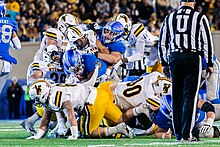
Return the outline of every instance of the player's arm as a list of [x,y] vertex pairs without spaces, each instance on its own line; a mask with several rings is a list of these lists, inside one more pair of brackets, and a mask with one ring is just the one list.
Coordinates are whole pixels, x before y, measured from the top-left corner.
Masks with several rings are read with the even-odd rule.
[[15,31],[14,31],[11,38],[11,47],[16,50],[22,49],[21,48],[21,43]]
[[[43,51],[41,48],[39,49],[38,50],[35,54],[34,59],[35,61],[39,60],[43,60]],[[43,41],[45,41],[44,44],[48,47],[50,45],[57,45],[57,41],[55,39],[47,38],[47,39]]]
[[47,46],[52,45],[57,45],[57,41],[55,39],[47,38],[46,40],[46,44]]
[[[72,104],[70,100],[68,100],[62,103],[63,110],[64,109],[67,113],[68,114],[64,113],[67,115],[67,118],[71,126],[70,128],[71,134],[72,135],[68,137],[68,140],[73,140],[77,139],[78,133],[78,127],[77,122],[75,116],[74,110]],[[69,97],[71,96],[69,95],[68,95]]]
[[171,139],[172,133],[170,127],[168,130],[158,127],[155,133],[156,138],[170,139]]
[[98,70],[101,66],[101,63],[100,62],[98,63],[97,64],[95,67],[94,71],[93,71],[88,74],[88,79],[90,79],[82,83],[83,85],[90,86],[94,86],[98,76]]
[[40,70],[33,70],[33,74],[32,72],[31,77],[36,78],[41,78],[43,76],[43,72]]
[[109,63],[116,64],[121,58],[121,53],[119,52],[113,52],[115,51],[111,52],[111,54],[99,53],[97,55],[98,58],[103,60]]
[[100,53],[103,53],[110,54],[110,53],[107,47],[102,44],[97,38],[96,41],[96,45]]
[[33,138],[35,139],[39,139],[43,136],[47,129],[51,118],[53,112],[49,110],[45,109],[43,116],[41,120],[40,126],[35,137]]
[[215,116],[215,107],[210,103],[204,100],[200,99],[199,98],[198,104],[198,108],[203,111],[207,113],[206,114],[207,118],[206,118],[205,122],[202,127],[199,128],[200,133],[205,133],[209,132],[210,128],[211,129],[214,122]]

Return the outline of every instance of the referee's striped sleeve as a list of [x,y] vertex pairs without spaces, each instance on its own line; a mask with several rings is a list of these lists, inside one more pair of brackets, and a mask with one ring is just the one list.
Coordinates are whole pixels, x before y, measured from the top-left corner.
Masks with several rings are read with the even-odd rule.
[[168,28],[167,24],[168,18],[167,16],[163,23],[160,30],[160,33],[158,45],[158,53],[163,67],[164,66],[168,66],[167,56],[168,44],[168,33],[167,26]]
[[203,17],[201,20],[201,30],[202,34],[203,46],[204,56],[206,60],[207,64],[208,67],[212,67],[213,65],[213,53],[214,51],[213,46],[213,42],[211,33],[209,23],[207,18],[204,14]]

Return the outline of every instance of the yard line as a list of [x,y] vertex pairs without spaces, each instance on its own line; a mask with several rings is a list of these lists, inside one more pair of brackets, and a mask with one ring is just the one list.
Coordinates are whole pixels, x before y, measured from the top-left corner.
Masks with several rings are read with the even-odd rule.
[[112,144],[107,145],[103,144],[104,145],[99,144],[101,145],[88,145],[88,147],[101,147],[99,146],[103,147],[101,146],[108,146],[106,147],[111,146],[116,146],[114,145],[110,145]]

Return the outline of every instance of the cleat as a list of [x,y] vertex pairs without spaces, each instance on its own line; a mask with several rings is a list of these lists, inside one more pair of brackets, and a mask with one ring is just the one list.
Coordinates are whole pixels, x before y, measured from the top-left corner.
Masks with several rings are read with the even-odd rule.
[[182,138],[180,142],[183,143],[184,143],[187,142],[185,143],[190,142],[196,142],[200,141],[198,138],[194,137],[192,138],[190,138],[186,139],[186,140]]
[[26,118],[24,121],[22,121],[20,125],[29,133],[33,135],[34,135],[38,132],[35,131],[33,123],[29,122]]
[[121,123],[117,125],[116,128],[118,131],[118,133],[122,133],[123,134],[127,137],[129,138],[133,138],[133,133],[131,132],[131,128],[127,125],[125,123]]

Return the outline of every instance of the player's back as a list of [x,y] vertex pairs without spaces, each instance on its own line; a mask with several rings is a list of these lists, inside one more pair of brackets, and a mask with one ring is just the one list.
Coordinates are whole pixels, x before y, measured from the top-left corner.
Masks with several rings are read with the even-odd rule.
[[147,97],[144,86],[146,86],[145,84],[147,79],[143,77],[142,77],[132,82],[122,82],[118,83],[118,84],[115,89],[113,93],[115,97],[115,100],[120,109],[124,110],[128,110],[128,109],[138,105],[138,104],[142,103],[146,103],[146,95]]
[[74,108],[77,109],[82,109],[88,97],[88,93],[86,89],[86,87],[81,84],[55,84],[51,89],[51,93],[49,102],[50,108],[54,109],[52,110],[57,110],[57,111],[61,109],[63,101],[64,102],[70,100],[72,103]]
[[12,37],[14,31],[18,31],[17,30],[18,25],[17,25],[16,21],[11,18],[5,17],[0,17],[0,49],[1,47],[0,53],[0,57],[1,55],[3,59],[7,61],[15,63],[14,62],[16,61],[14,61],[15,59],[9,55],[10,41]]
[[10,42],[13,32],[13,31],[17,31],[17,27],[18,27],[16,22],[12,18],[4,17],[0,17],[0,29],[1,29],[0,33],[0,37],[1,41],[0,44],[1,50],[0,52],[7,52],[8,54],[8,50],[10,46]]

